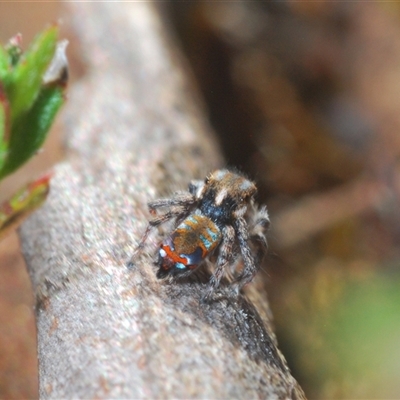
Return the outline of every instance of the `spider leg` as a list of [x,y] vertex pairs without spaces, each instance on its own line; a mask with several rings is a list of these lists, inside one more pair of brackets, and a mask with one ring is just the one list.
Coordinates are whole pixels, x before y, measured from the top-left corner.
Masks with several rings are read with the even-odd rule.
[[157,216],[150,220],[144,233],[137,247],[133,253],[128,263],[128,267],[132,267],[135,259],[136,259],[143,249],[146,241],[149,235],[153,229],[175,217],[179,219],[182,215],[186,215],[187,211],[186,207],[179,206],[181,207],[175,207],[164,214]]
[[175,228],[177,228],[188,216],[192,211],[192,208],[187,207],[189,208],[183,208],[182,214],[176,217],[176,220],[174,224]]
[[266,206],[262,206],[259,210],[254,209],[254,215],[252,219],[255,221],[253,225],[252,229],[262,229],[264,235],[268,228],[269,230],[270,222],[269,215]]
[[244,262],[244,266],[243,270],[239,276],[235,280],[233,284],[234,288],[238,291],[244,286],[251,281],[256,274],[260,266],[259,263],[256,263],[254,258],[250,247],[248,243],[249,235],[247,227],[247,223],[243,217],[239,217],[235,222],[235,230],[238,240],[242,256]]
[[256,212],[253,218],[255,221],[249,230],[250,240],[256,250],[255,263],[260,264],[268,248],[266,237],[266,233],[270,225],[270,222],[267,210],[265,206],[264,206]]
[[149,210],[152,215],[155,215],[155,213],[158,208],[178,206],[186,207],[190,207],[196,203],[196,199],[193,194],[186,192],[176,192],[172,198],[167,198],[159,199],[149,202],[148,205]]
[[200,180],[192,180],[189,185],[188,188],[189,192],[198,199],[201,197],[202,191],[204,187],[204,181]]
[[181,215],[179,215],[176,221],[175,226],[177,226],[186,218],[197,201],[195,197],[191,193],[187,192],[180,191],[175,193],[173,197],[171,198],[158,199],[148,203],[149,212],[154,216],[158,208],[171,207],[182,207],[183,210]]
[[222,231],[223,237],[221,245],[219,249],[219,253],[217,261],[217,266],[214,273],[210,278],[209,287],[203,299],[207,300],[218,286],[223,275],[225,267],[233,262],[232,251],[235,241],[235,231],[233,227],[227,224]]

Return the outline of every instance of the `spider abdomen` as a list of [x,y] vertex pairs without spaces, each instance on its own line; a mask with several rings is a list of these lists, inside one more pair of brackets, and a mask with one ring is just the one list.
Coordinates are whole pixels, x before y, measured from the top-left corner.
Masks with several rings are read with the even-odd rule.
[[221,241],[222,235],[221,231],[213,221],[199,212],[197,212],[187,217],[160,246],[159,257],[159,263],[160,267],[159,274],[174,273],[181,273],[186,271],[195,269],[209,254],[211,254]]

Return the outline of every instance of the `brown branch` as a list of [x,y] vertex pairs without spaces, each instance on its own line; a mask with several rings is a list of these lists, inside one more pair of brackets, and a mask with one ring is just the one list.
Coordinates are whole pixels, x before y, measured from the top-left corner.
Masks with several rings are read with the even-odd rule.
[[276,347],[276,342],[268,321],[268,306],[254,288],[247,293],[257,304],[258,311],[245,297],[227,297],[208,304],[199,301],[206,288],[207,276],[206,271],[186,281],[170,283],[156,279],[150,245],[149,252],[131,271],[125,265],[145,226],[147,217],[146,200],[170,193],[222,163],[215,143],[177,51],[170,39],[156,9],[149,3],[79,3],[68,3],[69,12],[87,64],[86,75],[70,91],[65,123],[68,150],[66,162],[57,166],[50,196],[45,206],[24,224],[20,231],[22,243],[38,304],[37,313],[41,398],[302,398],[303,394]]
[[282,248],[298,245],[300,243],[342,221],[370,211],[377,208],[390,198],[390,190],[384,182],[363,177],[351,183],[332,190],[325,193],[307,197],[298,202],[297,204],[283,211],[274,218],[274,231],[277,243]]

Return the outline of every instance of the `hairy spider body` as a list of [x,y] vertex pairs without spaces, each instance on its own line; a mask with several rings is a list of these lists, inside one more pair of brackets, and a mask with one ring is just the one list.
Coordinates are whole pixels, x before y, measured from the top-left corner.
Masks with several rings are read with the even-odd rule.
[[[269,224],[269,220],[266,206],[259,209],[254,205],[254,196],[256,192],[255,184],[242,175],[225,169],[212,172],[204,181],[192,181],[189,185],[189,192],[177,192],[172,198],[156,200],[148,204],[150,212],[153,216],[132,258],[142,249],[147,238],[152,229],[175,217],[178,225],[174,230],[161,244],[157,264],[159,268],[157,277],[188,275],[213,253],[218,252],[215,271],[211,278],[209,294],[218,286],[223,275],[225,268],[235,264],[239,250],[242,257],[244,266],[241,272],[235,279],[233,283],[238,290],[253,279],[258,270],[267,246],[265,234]],[[170,209],[165,213],[157,216],[155,211],[161,208]]]

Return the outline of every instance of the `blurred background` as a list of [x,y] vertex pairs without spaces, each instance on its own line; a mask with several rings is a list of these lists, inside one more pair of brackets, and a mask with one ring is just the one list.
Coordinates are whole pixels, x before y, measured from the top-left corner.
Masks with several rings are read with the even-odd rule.
[[[258,1],[214,2],[192,1],[163,4],[163,11],[192,68],[228,164],[240,168],[257,181],[259,187],[258,202],[268,204],[272,222],[269,238],[270,251],[257,284],[269,296],[279,343],[294,375],[310,398],[339,399],[400,398],[400,67],[400,8],[396,2],[358,2]],[[0,398],[37,398],[37,376],[33,300],[17,237],[14,233],[0,243]],[[3,43],[16,32],[22,32],[25,45],[49,22],[65,17],[59,2],[0,3],[0,39]],[[0,201],[62,157],[59,128],[55,126],[44,151],[24,169],[0,184]],[[72,45],[75,39],[66,34]]]

